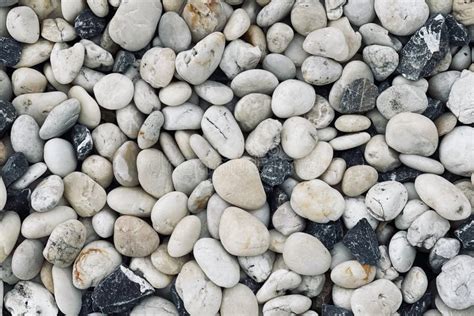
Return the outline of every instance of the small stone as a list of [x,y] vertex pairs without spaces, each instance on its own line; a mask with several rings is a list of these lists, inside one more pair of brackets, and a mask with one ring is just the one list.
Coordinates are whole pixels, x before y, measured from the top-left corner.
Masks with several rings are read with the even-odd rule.
[[379,93],[377,87],[370,80],[363,78],[355,80],[351,83],[347,85],[342,95],[339,112],[346,114],[353,113],[359,113],[366,112],[371,110],[375,107],[375,103]]
[[400,52],[401,58],[398,70],[405,78],[412,80],[417,80],[422,77],[426,77],[431,74],[436,67],[449,51],[449,36],[445,18],[440,13],[427,21],[425,25],[414,34]]
[[52,294],[44,287],[36,282],[26,281],[19,281],[13,289],[5,294],[4,301],[6,310],[15,315],[39,314],[52,315],[58,315],[58,308]]
[[449,229],[449,222],[445,219],[438,215],[436,212],[430,210],[425,212],[415,219],[408,229],[407,238],[411,245],[425,249],[431,249],[439,238],[443,237],[447,233]]
[[459,78],[453,83],[448,99],[447,106],[451,111],[458,119],[462,123],[467,124],[474,123],[474,112],[471,105],[469,100],[471,100],[473,96],[470,88],[474,83],[474,72],[468,70],[464,70],[461,74]]
[[115,73],[119,73],[123,74],[135,63],[136,59],[133,53],[130,52],[125,50],[120,50],[115,56],[114,64],[113,67],[112,71]]
[[464,25],[461,23],[457,21],[460,19],[456,19],[453,15],[448,14],[445,18],[446,20],[446,24],[448,29],[449,37],[449,41],[450,45],[456,46],[460,46],[467,45],[470,39],[470,36],[468,31]]
[[70,266],[74,261],[83,247],[86,240],[86,228],[82,223],[75,219],[71,219],[62,223],[55,227],[48,239],[47,243],[43,251],[43,255],[49,262],[58,267],[64,268]]
[[331,221],[327,223],[323,224],[317,223],[312,221],[308,221],[305,228],[304,232],[311,235],[315,237],[322,242],[325,247],[330,250],[333,249],[334,245],[342,240],[343,236],[343,227],[341,221],[337,220],[338,221]]
[[429,256],[429,264],[434,272],[439,273],[442,266],[449,260],[457,256],[461,248],[461,243],[457,239],[453,238],[449,238],[441,237],[436,243],[433,248],[431,248]]
[[271,274],[256,294],[257,301],[260,303],[264,303],[278,296],[286,291],[291,290],[297,287],[301,283],[302,279],[297,273],[284,269],[279,269],[271,273]]
[[74,80],[79,74],[83,65],[84,61],[85,51],[84,47],[81,43],[77,43],[70,47],[67,43],[56,43],[53,47],[50,59],[52,72],[56,81],[61,84],[68,84],[74,81]]
[[189,215],[182,218],[176,225],[169,239],[168,244],[167,250],[169,255],[174,258],[182,257],[192,252],[194,244],[198,241],[201,228],[201,222],[198,217],[193,215]]
[[146,192],[156,198],[159,198],[165,194],[173,190],[172,167],[162,152],[156,149],[145,149],[138,153],[136,160],[137,162],[136,168],[137,168],[139,183]]
[[93,149],[93,143],[92,136],[90,131],[87,127],[83,125],[77,124],[72,128],[71,133],[72,144],[74,148],[76,155],[77,159],[81,161],[85,159],[92,153]]
[[6,187],[11,186],[9,185],[17,180],[27,172],[29,166],[25,155],[21,152],[17,152],[10,156],[2,168],[1,173],[3,181]]
[[428,98],[428,106],[426,109],[422,114],[423,115],[431,119],[431,120],[435,120],[437,118],[442,114],[445,112],[445,106],[443,102],[439,100]]
[[272,3],[271,2],[267,5],[258,13],[256,23],[261,27],[268,27],[282,19],[289,13],[294,3],[294,0],[278,0]]
[[350,310],[334,305],[323,304],[322,307],[322,315],[326,315],[343,316],[353,316],[353,314]]
[[348,43],[344,32],[338,28],[334,27],[326,27],[314,31],[308,34],[305,39],[303,45],[303,49],[310,54],[333,59],[339,62],[345,61],[351,57],[349,43]]
[[425,293],[427,289],[428,285],[428,280],[426,274],[422,268],[418,267],[412,267],[406,275],[402,283],[401,288],[403,298],[406,303],[414,303],[421,299]]
[[349,260],[338,264],[334,267],[333,267],[330,275],[331,281],[338,286],[350,289],[355,289],[367,284],[373,281],[375,277],[376,268],[367,264],[363,265],[355,260]]
[[342,180],[342,191],[348,196],[354,197],[360,195],[364,193],[377,183],[378,178],[378,174],[376,169],[370,166],[357,165],[348,168],[344,173],[344,176]]
[[407,237],[407,231],[399,231],[391,238],[388,249],[389,253],[390,260],[393,266],[398,272],[403,273],[408,272],[415,260],[416,254],[416,249],[408,242]]
[[22,45],[14,39],[7,37],[0,37],[0,63],[8,67],[12,67],[16,65],[20,60],[22,52]]
[[191,32],[188,26],[185,21],[178,13],[166,10],[165,7],[165,13],[161,16],[158,28],[158,34],[160,35],[160,39],[164,45],[164,47],[168,47],[172,49],[177,53],[178,53],[187,49],[191,43]]
[[107,195],[107,204],[115,211],[121,214],[137,216],[141,217],[145,217],[149,216],[152,210],[153,206],[156,202],[155,198],[147,193],[139,187],[117,187],[109,192]]
[[130,316],[150,315],[148,314],[155,315],[165,315],[167,314],[175,316],[179,315],[177,309],[172,302],[160,297],[156,296],[151,296],[141,300],[130,312]]
[[311,180],[316,178],[320,176],[327,170],[330,165],[334,155],[334,152],[332,146],[326,142],[323,141],[319,141],[311,152],[303,158],[297,159],[294,162],[294,166],[295,172],[301,179],[306,180]]
[[393,220],[400,213],[407,202],[408,196],[407,190],[400,182],[392,181],[386,181],[375,184],[368,192],[365,200],[370,214],[377,219],[381,221],[386,221]]
[[[219,65],[220,69],[224,72],[229,79],[233,79],[240,73],[246,70],[253,69],[256,67],[262,56],[262,52],[259,48],[241,40],[237,38],[237,40],[232,41],[225,47],[223,55]],[[260,29],[260,31],[263,37],[263,33]],[[264,38],[264,44],[266,43]]]
[[42,253],[43,248],[43,244],[40,240],[35,240],[25,239],[18,245],[13,253],[12,260],[12,272],[18,279],[23,280],[30,280],[37,276],[41,269],[44,259]]
[[402,47],[402,43],[394,36],[389,34],[389,31],[380,25],[373,23],[368,23],[363,25],[359,28],[359,32],[361,33],[364,44],[368,46],[371,45],[380,45],[390,47],[394,49],[398,52]]
[[64,185],[62,180],[59,176],[51,175],[39,183],[33,191],[31,197],[31,205],[33,209],[39,212],[44,212],[52,210],[59,202],[63,195],[64,189]]
[[379,173],[379,181],[395,181],[403,183],[414,181],[416,177],[423,173],[423,172],[403,165],[403,166],[397,168],[387,172],[381,173]]
[[123,108],[129,104],[132,100],[134,92],[134,87],[132,81],[127,77],[123,75],[114,73],[105,76],[97,82],[94,86],[93,90],[98,103],[103,107],[110,110],[117,110]]
[[0,239],[0,244],[1,248],[0,255],[0,261],[2,264],[6,264],[7,257],[10,255],[14,248],[20,233],[21,222],[20,218],[17,213],[11,211],[2,212],[0,219],[0,227],[3,233]]
[[74,23],[74,27],[76,32],[81,38],[86,39],[90,39],[95,37],[103,32],[106,26],[106,20],[95,15],[92,11],[87,9],[83,11],[75,18]]
[[114,227],[114,244],[117,251],[126,256],[133,257],[144,257],[149,255],[156,250],[159,245],[160,240],[158,234],[154,231],[150,225],[141,219],[133,216],[124,215],[119,217],[115,222]]
[[380,252],[378,247],[378,243],[376,235],[374,231],[367,220],[368,219],[362,218],[356,225],[347,232],[343,239],[343,243],[351,252],[358,261],[363,264],[369,264],[376,267],[378,261],[380,258]]
[[473,8],[472,3],[467,3],[462,0],[454,0],[453,3],[453,17],[461,23],[467,26],[472,25],[474,24],[474,19],[473,12],[474,6]]
[[252,291],[249,287],[242,284],[238,284],[234,287],[229,289],[224,289],[222,298],[221,311],[222,315],[237,315],[240,313],[247,315],[256,315],[258,312],[258,304]]
[[[432,294],[433,293],[427,292],[421,297],[421,298],[414,303],[412,304],[407,304],[403,303],[400,308],[399,311],[401,315],[407,315],[407,316],[423,314],[423,315],[430,316],[430,315],[434,316],[434,314],[429,314],[429,311],[428,311],[432,304],[433,299]],[[438,312],[437,309],[436,312]]]
[[[272,94],[275,89],[278,85],[278,80],[276,76],[269,71],[261,69],[250,69],[252,70],[247,70],[240,73],[233,79],[231,83],[231,87],[235,95],[239,97],[242,97],[251,93]],[[286,81],[287,83],[282,86],[282,87],[290,85],[291,87],[291,79]],[[295,103],[293,101],[292,105],[294,105],[289,109],[290,111],[294,110]],[[311,98],[312,93],[311,95],[304,97],[303,95],[303,99]],[[307,106],[306,102],[303,106]],[[283,89],[282,88],[283,92],[287,89]],[[304,87],[308,90],[307,86]],[[304,84],[304,82],[299,82]]]
[[129,310],[139,303],[140,300],[145,297],[153,294],[155,290],[146,280],[136,274],[125,266],[121,265],[110,274],[96,286],[92,294],[93,305],[102,313],[119,313]]
[[10,35],[16,40],[23,43],[27,43],[31,44],[37,42],[39,38],[39,34],[40,26],[38,17],[34,11],[28,6],[18,6],[10,9],[6,18],[6,27]]
[[260,169],[260,176],[263,183],[272,186],[281,185],[291,174],[293,169],[291,162],[287,159],[271,152],[264,157],[259,161]]
[[147,50],[143,56],[140,63],[140,74],[143,80],[150,84],[153,88],[159,88],[166,87],[170,83],[174,73],[175,69],[175,60],[176,56],[173,50],[169,48],[164,48],[154,47],[154,48]]
[[203,165],[199,159],[192,159],[182,163],[175,168],[172,174],[172,179],[173,185],[176,191],[180,191],[188,195],[190,195],[197,185],[202,181],[206,180],[208,176],[208,172],[207,168]]

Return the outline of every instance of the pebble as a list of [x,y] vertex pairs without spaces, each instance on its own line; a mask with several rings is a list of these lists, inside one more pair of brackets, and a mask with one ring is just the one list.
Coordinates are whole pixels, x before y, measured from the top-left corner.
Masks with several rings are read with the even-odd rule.
[[424,271],[419,267],[412,267],[405,277],[402,283],[401,289],[403,297],[403,300],[407,303],[412,304],[416,302],[423,297],[427,289],[428,285],[428,280],[426,275]]
[[[77,15],[77,16],[74,20],[74,28],[77,34],[83,39],[91,39],[99,35],[103,32],[106,27],[106,20],[97,16],[90,10],[86,9]],[[110,27],[108,31],[110,33]]]
[[82,223],[75,219],[71,219],[61,223],[53,229],[43,250],[43,255],[47,261],[48,261],[56,267],[61,268],[65,268],[73,264],[74,261],[83,247],[86,240],[86,228]]
[[377,171],[374,167],[368,166],[359,165],[350,167],[344,172],[344,176],[342,180],[342,190],[347,196],[354,197],[360,195],[364,193],[377,183],[378,175]]
[[108,187],[111,183],[113,179],[113,169],[112,164],[105,158],[101,156],[97,155],[91,155],[84,160],[81,167],[81,171],[104,188]]
[[266,119],[270,117],[272,113],[271,108],[271,97],[267,95],[258,93],[252,93],[242,97],[237,103],[234,110],[234,114],[235,118],[239,125],[242,131],[250,131],[254,129],[259,123]]
[[142,78],[154,88],[159,88],[167,86],[171,81],[175,69],[174,64],[176,56],[172,49],[155,47],[146,52],[142,58],[140,65],[140,74]]
[[383,26],[390,32],[395,35],[402,36],[411,35],[425,23],[429,15],[429,8],[425,1],[416,1],[409,4],[401,0],[397,0],[392,2],[385,0],[375,0],[374,5],[375,11]]
[[21,223],[20,218],[17,213],[10,211],[6,211],[1,214],[0,221],[0,226],[2,229],[2,234],[0,240],[1,249],[0,254],[0,261],[3,265],[8,257],[13,251],[19,235],[20,231]]
[[469,149],[466,153],[460,149],[465,148],[470,148],[470,144],[467,140],[474,134],[474,128],[467,126],[460,126],[453,129],[452,131],[445,135],[441,141],[439,149],[439,160],[448,171],[458,175],[467,176],[472,173],[474,166],[472,166],[472,159],[469,158]]
[[287,15],[290,11],[294,3],[294,0],[279,0],[271,2],[267,5],[258,13],[256,21],[260,27],[267,27],[277,22]]
[[13,91],[16,96],[29,93],[41,93],[46,89],[47,81],[46,77],[40,72],[31,68],[19,68],[14,71],[11,78]]
[[248,136],[246,140],[245,148],[248,153],[253,156],[258,157],[262,157],[266,155],[269,151],[275,148],[279,145],[280,141],[280,133],[282,129],[282,125],[279,121],[271,119],[266,119],[259,124]]
[[311,180],[316,178],[322,175],[328,168],[332,160],[334,154],[332,146],[328,143],[323,141],[319,141],[311,152],[307,155],[302,158],[294,160],[294,164],[295,172],[298,176],[304,180]]
[[373,266],[376,266],[381,255],[378,247],[378,243],[376,235],[373,229],[369,223],[366,218],[362,218],[361,220],[346,233],[342,242],[351,252],[354,257],[362,264],[369,264]]
[[31,44],[36,42],[39,38],[40,28],[38,16],[36,14],[29,6],[18,6],[10,9],[6,18],[6,27],[9,33],[13,38],[19,42]]
[[44,142],[39,136],[39,126],[31,116],[27,115],[20,115],[15,121],[12,126],[11,131],[11,140],[13,149],[17,152],[23,153],[29,162],[33,163],[41,161],[43,157],[44,146]]
[[443,174],[445,169],[443,165],[439,162],[433,159],[421,156],[416,155],[412,155],[400,154],[399,157],[400,161],[405,165],[409,167],[423,172],[437,174]]
[[272,72],[276,76],[279,81],[283,81],[294,78],[296,75],[296,67],[292,60],[283,54],[273,53],[266,55],[262,62],[262,67],[266,70]]
[[397,217],[395,220],[395,224],[398,229],[408,229],[415,219],[422,214],[430,209],[425,203],[418,199],[410,199],[410,197],[403,210]]
[[40,212],[46,212],[51,210],[57,206],[59,202],[63,195],[64,189],[64,185],[62,180],[59,176],[51,175],[39,183],[33,191],[31,197],[31,205],[34,210]]
[[228,289],[224,289],[222,296],[222,303],[220,309],[222,315],[238,315],[242,313],[246,315],[258,315],[258,304],[254,294],[252,293],[251,289],[243,284],[238,284],[233,287]]
[[363,132],[359,132],[361,133],[346,134],[348,135],[340,136],[335,138],[330,141],[329,142],[333,149],[339,151],[350,149],[360,146],[366,143],[370,140],[371,137],[369,133]]
[[351,198],[345,197],[345,209],[342,218],[346,227],[349,229],[353,228],[361,219],[365,218],[373,229],[377,228],[378,221],[370,214],[366,205],[365,206],[365,201],[364,197],[357,197]]
[[344,33],[343,31],[335,27],[327,27],[318,29],[308,34],[303,44],[303,49],[310,54],[333,59],[340,63],[350,58],[350,48]]
[[[118,110],[128,105],[133,97],[134,88],[133,84],[131,80],[125,76],[120,74],[109,74],[100,79],[94,86],[94,94],[99,105],[105,108],[111,110]],[[113,96],[112,98],[109,96]]]
[[398,272],[403,273],[408,272],[412,266],[415,260],[416,253],[416,249],[408,242],[407,237],[407,231],[399,231],[393,235],[390,241],[388,251],[389,249],[389,256],[393,266]]
[[[284,245],[283,256],[285,264],[292,270],[299,274],[306,275],[318,275],[327,271],[330,266],[330,253],[326,248],[317,238],[305,233],[297,232],[289,236]],[[318,261],[313,260],[314,257],[319,257]]]
[[421,247],[425,249],[431,249],[439,238],[443,237],[449,229],[449,222],[445,219],[438,215],[436,212],[430,210],[425,212],[416,218],[413,222],[408,229],[408,233],[407,238],[410,243],[414,246]]
[[12,290],[6,293],[4,299],[4,306],[10,313],[19,315],[24,314],[44,314],[53,315],[58,314],[58,308],[53,296],[46,288],[39,284],[31,281],[19,281]]
[[415,181],[415,188],[422,201],[424,202],[444,218],[451,220],[460,220],[469,217],[470,213],[470,205],[469,201],[461,191],[451,183],[445,179],[437,175],[429,174],[424,174],[417,177]]
[[375,274],[375,267],[366,264],[362,265],[362,264],[355,260],[349,260],[338,264],[334,267],[332,269],[330,276],[335,285],[346,288],[351,289],[356,289],[362,286],[370,283],[374,280]]
[[77,37],[74,27],[65,20],[61,18],[56,18],[52,19],[43,19],[41,27],[41,36],[46,39],[52,42],[66,42],[74,40]]
[[272,223],[276,230],[277,230],[284,235],[288,236],[295,232],[301,232],[305,227],[305,223],[304,219],[297,215],[293,210],[289,202],[286,202],[279,207],[277,209],[273,214],[272,219]]
[[386,119],[390,119],[399,113],[408,112],[421,113],[426,110],[428,104],[428,100],[424,92],[419,88],[405,84],[400,85],[395,85],[382,92],[377,99],[377,108]]
[[448,238],[442,237],[436,243],[430,251],[429,258],[429,264],[432,269],[437,273],[439,273],[442,266],[449,260],[457,256],[459,252],[461,247],[460,242],[456,239],[452,238]]
[[472,273],[472,258],[465,255],[459,255],[445,263],[441,269],[442,271],[436,279],[437,290],[444,303],[451,308],[456,309],[463,309],[468,308],[473,305],[474,297],[468,289],[470,288],[470,280],[466,277]]
[[268,28],[266,36],[267,42],[267,48],[270,52],[275,53],[283,53],[290,43],[294,36],[294,32],[292,28],[286,24],[278,22],[274,24]]
[[32,183],[43,175],[47,170],[47,168],[46,164],[42,163],[41,161],[30,166],[28,170],[24,175],[14,182],[11,186],[11,188],[17,190],[21,190],[26,188]]
[[351,132],[357,132],[362,131],[368,129],[371,125],[370,119],[364,116],[360,115],[352,114],[344,115],[337,118],[334,123],[335,126],[339,131],[348,133]]
[[68,97],[73,98],[79,101],[80,105],[80,112],[78,120],[79,123],[84,125],[90,129],[92,129],[98,126],[100,122],[101,117],[101,113],[98,105],[96,101],[89,95],[85,89],[79,86],[72,86],[68,93]]
[[70,268],[61,268],[57,266],[53,266],[52,271],[52,276],[54,284],[54,294],[58,307],[60,311],[66,314],[78,314],[81,308],[81,291],[74,287],[72,283],[72,274]]
[[167,287],[172,282],[172,277],[164,274],[159,271],[156,267],[154,267],[149,256],[144,258],[133,258],[130,262],[129,268],[136,273],[141,276],[155,288],[159,289]]
[[63,178],[64,184],[64,196],[80,216],[87,217],[91,217],[100,211],[105,205],[107,197],[104,189],[100,185],[85,174],[80,172],[72,172]]
[[188,195],[192,194],[191,193],[200,182],[205,180],[208,175],[208,171],[206,167],[201,163],[199,159],[193,159],[186,161],[176,167],[172,174],[172,180],[174,188],[178,191],[180,191]]
[[375,103],[378,96],[378,91],[375,85],[368,79],[361,78],[353,81],[346,86],[342,93],[340,101],[340,106],[335,109],[344,114],[349,113],[358,113],[365,112],[371,110],[375,107]]
[[12,260],[12,272],[18,279],[23,280],[30,280],[37,276],[41,269],[44,259],[42,254],[43,246],[42,242],[38,240],[25,239],[18,245],[13,253]]
[[201,222],[198,217],[193,215],[189,215],[184,217],[176,224],[168,242],[168,246],[167,249],[170,256],[174,258],[182,257],[192,252],[194,244],[198,240],[201,229]]
[[383,279],[372,282],[371,284],[365,285],[354,291],[351,298],[351,308],[355,315],[380,314],[378,315],[389,314],[394,314],[399,308],[402,302],[402,295],[400,290],[393,282]]
[[85,289],[96,286],[118,266],[121,264],[122,260],[121,256],[110,242],[103,240],[98,240],[87,244],[81,251],[74,262],[73,267],[73,283],[76,288],[81,289]]
[[[252,45],[239,39],[237,39],[230,42],[225,48],[223,53],[222,58],[219,64],[219,68],[224,72],[229,79],[234,79],[238,74],[243,72],[247,70],[254,69],[262,57],[263,54],[260,48]],[[265,38],[262,31],[259,29],[263,38],[263,44],[266,46]]]
[[145,221],[133,216],[124,215],[116,219],[114,226],[114,245],[118,252],[126,256],[133,257],[144,257],[150,255],[158,247],[160,240],[158,234]]
[[465,124],[469,124],[474,122],[474,114],[471,110],[468,101],[471,96],[471,92],[469,88],[466,88],[473,84],[472,83],[474,79],[474,72],[466,70],[461,73],[458,79],[454,81],[450,91],[449,96],[447,103],[447,107],[455,114],[459,121]]
[[383,221],[387,221],[395,219],[401,212],[407,202],[408,196],[407,190],[400,182],[394,181],[385,181],[376,184],[368,191],[365,200],[369,213],[378,220]]
[[1,175],[4,185],[7,187],[14,182],[24,175],[27,171],[29,166],[25,155],[21,152],[17,152],[10,156],[7,160],[3,166],[1,170]]
[[63,134],[73,126],[76,122],[79,117],[80,111],[81,109],[79,101],[75,99],[69,99],[54,107],[48,115],[45,120],[39,131],[39,136],[45,140],[59,136]]
[[68,44],[62,43],[56,43],[53,47],[50,58],[52,70],[54,77],[58,83],[63,84],[68,84],[72,82],[78,75],[84,62],[85,51],[84,46],[80,43],[76,43],[71,48]]
[[399,57],[397,52],[393,48],[385,46],[377,45],[369,45],[364,48],[363,52],[363,56],[364,60],[370,67],[374,74],[375,80],[382,81],[388,78],[396,69],[399,63]]
[[[222,215],[219,226],[219,232],[220,239],[224,247],[230,254],[238,256],[255,256],[263,253],[268,249],[270,242],[270,236],[267,229],[257,218],[243,210],[235,207],[228,207]],[[234,236],[240,236],[237,238]]]
[[8,67],[12,67],[19,63],[21,59],[22,51],[22,47],[20,43],[13,39],[8,37],[0,37],[1,48],[0,51],[0,63]]

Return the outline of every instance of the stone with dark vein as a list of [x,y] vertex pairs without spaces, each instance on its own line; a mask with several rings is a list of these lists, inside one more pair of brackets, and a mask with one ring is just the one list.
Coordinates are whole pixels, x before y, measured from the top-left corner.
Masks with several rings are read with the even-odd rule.
[[442,101],[428,97],[428,106],[424,112],[421,114],[427,117],[433,121],[446,111],[446,107],[444,103]]
[[102,313],[108,314],[117,313],[128,311],[138,304],[142,298],[152,295],[155,291],[153,287],[144,279],[136,274],[131,270],[121,264],[109,275],[96,286],[91,296],[93,304],[93,308],[98,310]]
[[366,218],[362,218],[356,225],[347,232],[343,239],[343,243],[351,252],[356,259],[362,264],[368,264],[373,266],[377,266],[378,261],[381,256],[380,251],[378,247],[379,246],[376,234],[368,222]]
[[74,22],[74,27],[77,33],[81,38],[86,39],[90,39],[101,34],[106,26],[106,19],[97,16],[90,10],[88,9],[81,12],[76,18]]
[[1,172],[3,181],[6,187],[7,187],[11,184],[17,180],[27,172],[29,166],[26,158],[24,154],[20,152],[17,152],[10,156],[3,167]]
[[334,245],[343,239],[343,228],[342,224],[340,220],[334,221],[330,221],[324,224],[311,221],[308,220],[306,225],[305,232],[319,239],[324,245],[328,249],[333,249]]
[[352,316],[354,315],[351,311],[338,306],[326,304],[323,304],[322,307],[322,316]]
[[8,102],[9,101],[0,100],[0,137],[3,137],[10,129],[13,123],[17,117],[17,112],[15,108],[12,103]]
[[470,35],[468,31],[464,25],[459,22],[451,15],[447,15],[445,19],[449,34],[449,44],[453,46],[461,46],[468,45],[470,41]]
[[71,133],[71,138],[72,144],[74,148],[77,159],[81,161],[88,157],[92,153],[93,149],[93,141],[92,136],[90,131],[85,125],[77,124],[72,128]]
[[8,37],[0,37],[0,64],[8,67],[12,67],[16,65],[20,60],[21,55],[22,51],[22,45],[18,42],[12,38]]
[[460,226],[454,231],[454,236],[455,234],[456,238],[460,240],[462,244],[462,248],[466,250],[474,250],[474,215],[471,215],[468,220],[467,220]]
[[365,78],[361,78],[353,81],[345,88],[341,100],[339,113],[340,112],[344,114],[355,113],[361,113],[369,111],[374,109],[379,92],[377,86],[369,80]]
[[419,29],[410,39],[400,52],[400,60],[398,70],[405,78],[412,80],[417,80],[421,78],[429,76],[443,59],[449,50],[449,36],[447,23],[443,15],[439,14],[427,20],[424,26]]
[[401,166],[393,170],[383,173],[379,173],[379,182],[388,181],[392,180],[390,181],[406,182],[410,182],[414,181],[417,176],[424,173],[420,171],[406,166]]

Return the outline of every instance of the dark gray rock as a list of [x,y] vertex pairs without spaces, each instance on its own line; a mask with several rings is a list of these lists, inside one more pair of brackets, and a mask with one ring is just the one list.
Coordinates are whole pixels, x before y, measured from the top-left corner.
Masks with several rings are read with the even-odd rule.
[[71,133],[71,142],[75,150],[76,156],[79,161],[83,160],[91,154],[93,150],[93,141],[90,130],[84,125],[77,124],[72,128]]
[[27,188],[20,190],[7,189],[7,201],[4,207],[5,210],[17,212],[22,220],[27,217],[30,213],[30,201],[31,191],[29,188]]
[[449,51],[449,34],[445,19],[440,13],[427,21],[425,25],[414,34],[400,52],[400,60],[398,70],[405,78],[412,80],[416,80],[430,75],[439,63]]
[[121,264],[109,275],[96,286],[91,296],[93,304],[93,308],[98,310],[102,313],[108,314],[117,313],[128,311],[138,304],[141,299],[147,296],[152,295],[155,291],[153,287],[144,279],[136,274],[131,270]]
[[414,169],[406,166],[402,166],[393,170],[383,173],[379,173],[379,177],[378,182],[388,181],[409,182],[410,182],[414,181],[417,176],[423,173],[423,172]]
[[283,183],[292,173],[292,168],[291,159],[278,147],[271,151],[264,157],[259,160],[260,176],[263,183],[271,187],[279,185]]
[[363,146],[359,146],[354,148],[342,151],[337,151],[336,153],[337,157],[344,159],[348,168],[349,167],[357,165],[366,165],[366,162],[364,156],[364,148]]
[[98,17],[90,10],[88,9],[81,12],[76,18],[74,22],[74,27],[78,36],[84,39],[90,39],[101,34],[106,26],[106,19]]
[[429,118],[433,121],[446,111],[446,107],[444,103],[442,101],[428,97],[428,106],[426,110],[421,114]]
[[290,197],[278,186],[272,187],[264,186],[265,191],[267,195],[267,200],[269,204],[271,212],[273,213],[279,207],[286,202],[290,200]]
[[256,294],[261,287],[262,287],[263,283],[259,283],[250,277],[248,276],[244,277],[246,278],[241,279],[239,283],[241,283],[245,285],[251,289],[254,294]]
[[470,36],[469,32],[464,25],[460,23],[451,15],[447,15],[445,19],[446,19],[446,24],[448,29],[449,37],[449,44],[453,46],[461,46],[468,45],[470,41]]
[[368,222],[366,218],[362,218],[354,227],[350,229],[344,237],[342,242],[351,252],[356,259],[362,264],[368,264],[374,266],[376,266],[381,256],[378,246],[379,246],[376,234]]
[[333,305],[323,304],[322,307],[322,316],[353,316],[353,313],[349,310]]
[[398,311],[400,315],[401,316],[419,316],[423,315],[426,311],[430,309],[432,304],[433,300],[432,294],[428,291],[416,302],[412,304],[403,303]]
[[342,224],[340,220],[336,221],[331,221],[325,224],[313,222],[308,220],[306,224],[305,232],[319,239],[323,243],[326,248],[331,249],[335,246],[334,245],[343,239],[343,229]]
[[17,152],[10,156],[2,168],[2,178],[5,185],[7,188],[11,184],[17,180],[27,172],[29,166],[26,158],[24,154],[20,152]]
[[471,215],[470,218],[454,231],[454,236],[455,234],[456,238],[460,240],[462,244],[462,248],[466,250],[474,250],[474,215]]
[[178,294],[176,290],[175,284],[174,281],[172,285],[170,288],[170,296],[171,300],[174,304],[180,316],[188,316],[190,315],[186,310],[184,306],[184,302],[183,301]]
[[359,113],[366,112],[371,110],[375,107],[377,98],[379,94],[379,91],[376,85],[369,80],[364,78],[355,80],[348,85],[344,90],[341,101],[340,106],[340,112],[344,114],[355,113]]
[[9,101],[0,100],[0,137],[4,137],[5,133],[9,131],[14,121],[17,117],[17,112],[15,108],[12,103],[8,102]]
[[21,56],[22,50],[22,45],[14,39],[7,37],[0,37],[0,65],[4,65],[8,67],[12,67],[16,65],[19,61]]
[[132,53],[128,51],[121,50],[116,54],[115,61],[113,67],[113,72],[116,73],[124,73],[135,63],[136,59],[133,53]]

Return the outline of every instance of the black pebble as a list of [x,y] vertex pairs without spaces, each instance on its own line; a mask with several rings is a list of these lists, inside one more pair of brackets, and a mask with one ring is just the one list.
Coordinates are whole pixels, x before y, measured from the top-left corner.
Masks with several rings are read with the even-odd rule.
[[26,158],[24,154],[20,152],[17,152],[10,156],[2,168],[2,176],[5,186],[7,187],[11,184],[17,180],[27,172],[29,166]]
[[322,223],[318,223],[308,220],[306,224],[305,232],[319,239],[323,243],[326,248],[331,249],[335,246],[334,245],[343,239],[343,228],[342,224],[340,220],[336,221],[331,221],[327,223],[323,224]]
[[376,267],[381,255],[378,246],[378,242],[376,234],[368,222],[366,218],[362,218],[356,225],[347,232],[343,239],[343,243],[351,252],[356,259],[362,264],[368,264]]
[[263,183],[269,186],[276,186],[281,184],[291,175],[292,171],[292,167],[291,160],[284,154],[282,150],[278,147],[259,160],[260,174],[261,179]]
[[375,107],[376,103],[376,98],[378,97],[379,93],[377,86],[368,79],[363,78],[355,80],[348,85],[345,89],[343,93],[340,105],[340,112],[344,114],[355,113],[359,113],[366,112],[371,110]]
[[[131,309],[139,303],[141,299],[154,293],[154,288],[144,279],[136,274],[125,266],[120,265],[109,275],[96,286],[91,296],[94,309],[97,309],[106,314],[126,312]],[[136,281],[140,279],[139,283]]]
[[78,160],[83,160],[91,154],[93,150],[93,142],[90,130],[84,125],[77,124],[72,128],[71,132],[71,136],[72,144],[75,150],[76,156]]
[[448,29],[449,37],[449,44],[453,46],[461,46],[468,45],[470,41],[470,36],[468,31],[464,25],[455,20],[455,18],[451,15],[447,15],[445,19],[446,19],[446,24]]
[[364,148],[361,146],[342,151],[338,151],[336,152],[336,156],[345,160],[347,167],[348,168],[352,166],[359,165],[366,165],[366,163],[364,157]]
[[120,73],[124,74],[129,68],[131,66],[135,63],[136,59],[133,53],[124,50],[120,50],[117,54],[115,58],[115,61],[113,67],[113,72],[116,73]]
[[323,304],[322,307],[322,316],[353,316],[353,313],[349,310],[333,305]]
[[416,302],[412,304],[408,304],[404,303],[401,306],[398,311],[400,315],[401,316],[419,316],[423,315],[426,311],[430,309],[432,304],[433,300],[432,294],[428,291]]
[[22,220],[27,217],[30,213],[30,206],[29,208],[30,202],[31,191],[28,187],[24,189],[20,190],[7,189],[7,201],[4,208],[6,210],[13,211],[17,212]]
[[170,292],[171,300],[174,304],[178,312],[179,316],[189,316],[190,314],[186,311],[183,300],[180,298],[176,290],[175,283],[175,281],[170,288]]
[[12,103],[8,102],[9,101],[0,100],[0,137],[4,137],[5,133],[9,131],[14,121],[17,117],[17,112],[15,108]]
[[439,63],[449,51],[449,36],[445,18],[440,14],[430,18],[410,39],[400,52],[400,60],[398,70],[405,78],[412,80],[417,80],[423,77],[429,76],[434,70]]
[[270,207],[271,212],[273,213],[280,206],[286,202],[290,200],[290,197],[279,187],[278,186],[271,188],[271,189],[267,194],[267,200]]
[[15,40],[9,37],[0,37],[0,65],[2,64],[6,66],[11,67],[15,66],[20,60],[21,55],[22,51],[22,45]]
[[240,282],[250,288],[255,295],[264,283],[259,283],[247,276],[241,280],[240,281]]
[[81,309],[79,313],[79,316],[86,316],[93,313],[99,312],[99,310],[93,308],[92,295],[93,291],[91,290],[87,290],[89,291],[84,292],[82,296]]
[[88,9],[83,11],[76,17],[74,25],[76,32],[81,38],[86,39],[90,39],[101,34],[106,26],[106,19],[98,17],[90,10]]
[[460,240],[462,244],[462,248],[466,250],[474,250],[474,215],[471,215],[469,219],[454,231],[454,235]]
[[379,182],[388,181],[409,182],[410,182],[414,181],[417,176],[421,174],[422,174],[422,172],[406,166],[402,166],[393,170],[383,173],[379,173]]
[[443,102],[439,100],[438,100],[428,97],[428,106],[424,112],[421,114],[427,117],[433,121],[445,112],[445,108],[446,108]]

